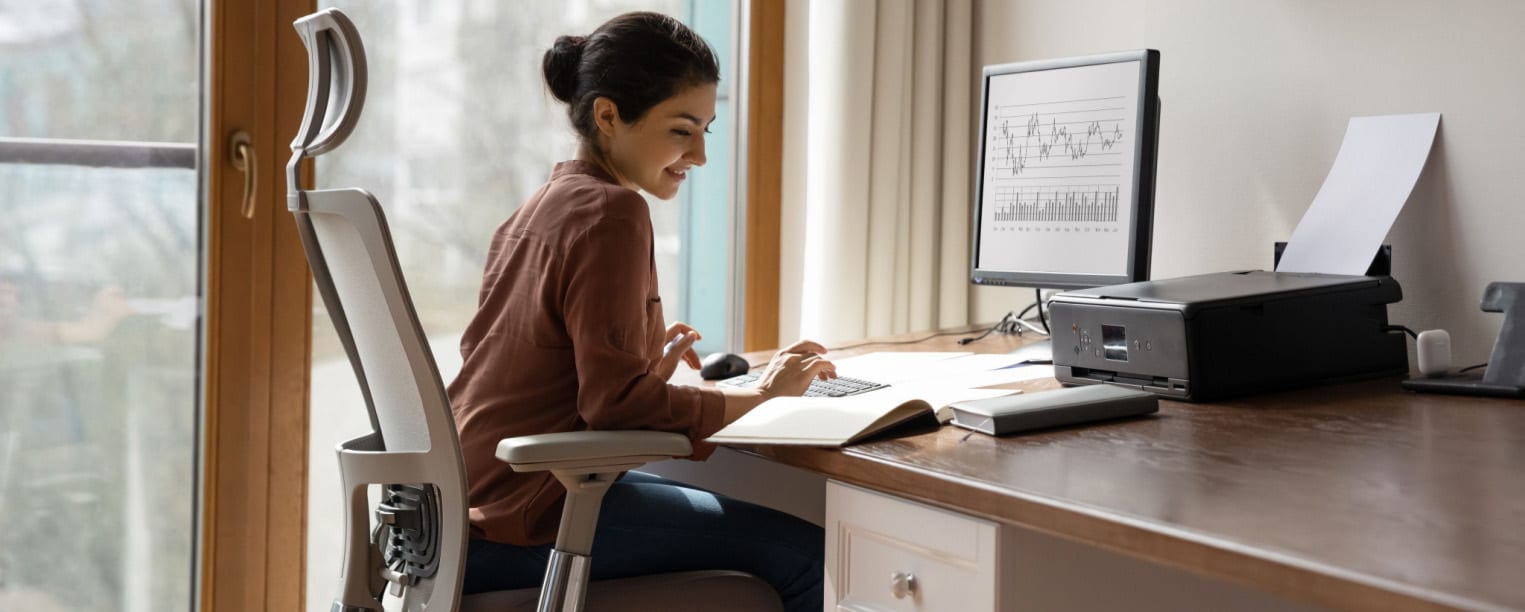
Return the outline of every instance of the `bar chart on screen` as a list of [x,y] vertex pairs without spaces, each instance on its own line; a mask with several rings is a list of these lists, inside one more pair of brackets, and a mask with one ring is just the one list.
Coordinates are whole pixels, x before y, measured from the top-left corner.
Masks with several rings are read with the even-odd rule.
[[999,222],[1117,223],[1120,187],[1117,183],[1105,184],[1079,184],[1026,187],[1016,186],[998,186],[993,193],[993,220]]

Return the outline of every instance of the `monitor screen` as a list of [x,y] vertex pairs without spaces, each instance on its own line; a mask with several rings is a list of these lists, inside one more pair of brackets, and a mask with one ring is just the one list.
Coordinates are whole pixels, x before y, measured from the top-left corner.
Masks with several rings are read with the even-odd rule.
[[1146,280],[1148,275],[1159,104],[1157,94],[1159,53],[1154,49],[1085,57],[990,66],[983,70],[971,278],[974,283],[1065,289],[1090,287]]

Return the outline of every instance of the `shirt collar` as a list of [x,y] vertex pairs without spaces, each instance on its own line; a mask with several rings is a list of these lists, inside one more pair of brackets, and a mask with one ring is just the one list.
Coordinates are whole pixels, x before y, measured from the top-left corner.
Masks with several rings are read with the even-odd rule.
[[564,176],[575,174],[586,175],[601,181],[618,185],[617,181],[602,167],[596,163],[580,160],[568,160],[556,164],[551,175],[551,180],[555,180]]

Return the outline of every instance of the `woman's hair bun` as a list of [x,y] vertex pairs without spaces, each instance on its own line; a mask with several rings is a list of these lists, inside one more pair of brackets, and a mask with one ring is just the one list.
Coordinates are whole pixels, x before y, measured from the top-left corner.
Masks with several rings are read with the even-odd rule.
[[560,101],[570,104],[576,99],[579,72],[586,36],[558,36],[551,48],[546,52],[543,61],[544,78],[552,94]]
[[543,72],[550,94],[567,105],[568,117],[582,144],[598,147],[599,131],[592,113],[593,102],[606,97],[618,111],[619,120],[628,124],[638,121],[657,104],[691,87],[719,83],[719,67],[715,53],[702,38],[677,19],[654,12],[629,12],[610,19],[587,36],[559,36],[544,55]]

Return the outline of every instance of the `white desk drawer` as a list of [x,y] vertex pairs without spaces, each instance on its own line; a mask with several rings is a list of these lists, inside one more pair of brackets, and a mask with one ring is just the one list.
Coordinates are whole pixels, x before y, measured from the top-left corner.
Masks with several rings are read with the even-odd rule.
[[826,582],[826,610],[848,611],[869,610],[942,611],[994,610],[996,595],[996,561],[999,544],[996,524],[829,480],[827,487]]

